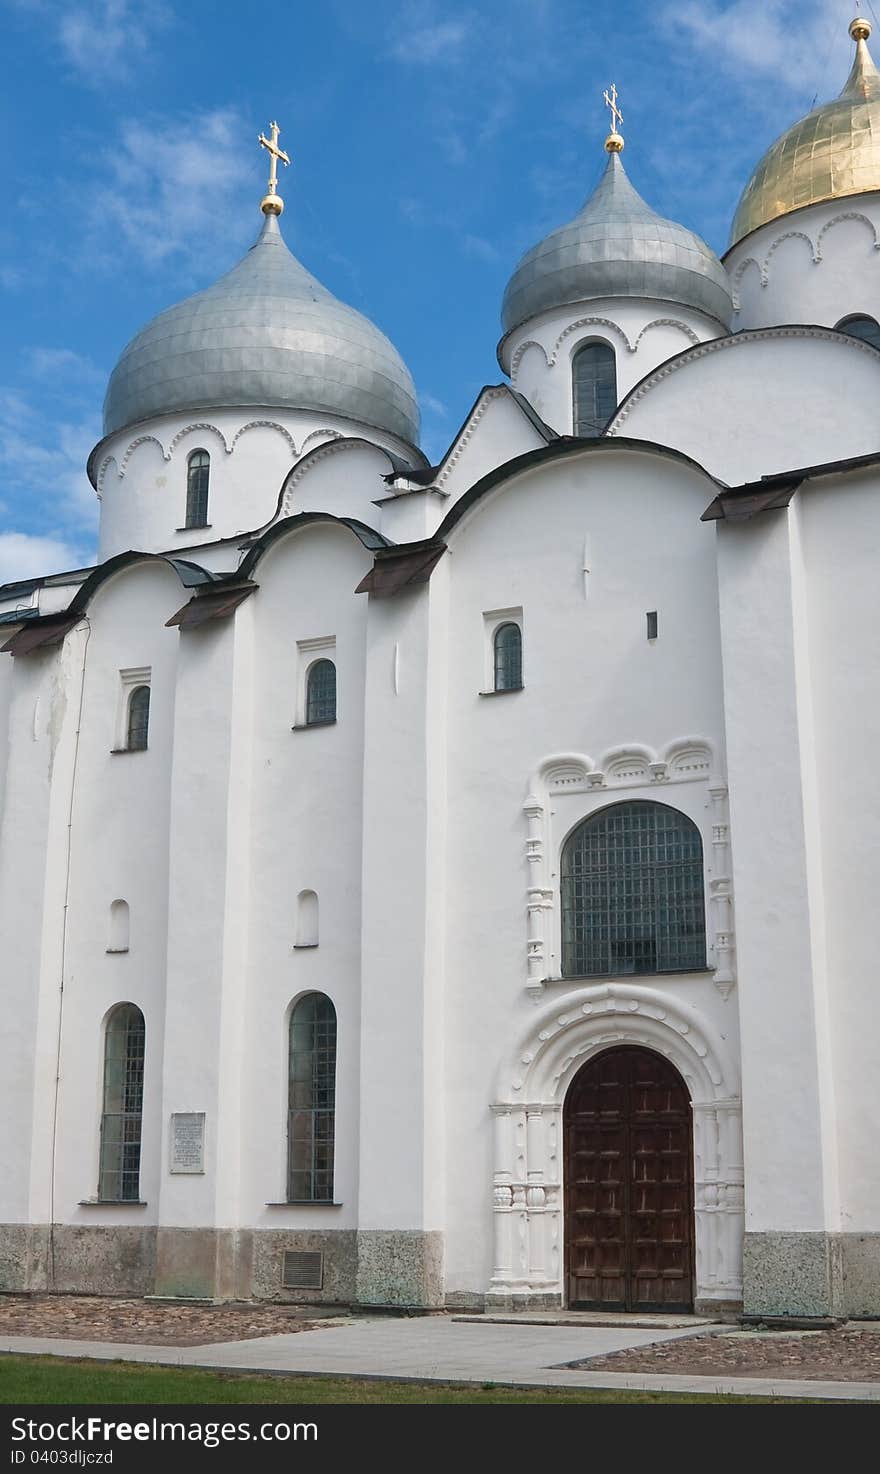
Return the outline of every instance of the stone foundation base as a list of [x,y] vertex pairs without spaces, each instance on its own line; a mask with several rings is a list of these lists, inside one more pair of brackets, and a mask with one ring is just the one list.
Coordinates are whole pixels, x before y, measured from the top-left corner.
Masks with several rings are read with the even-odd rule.
[[365,1306],[444,1308],[444,1235],[440,1232],[369,1230],[358,1230],[357,1235],[357,1262],[355,1303]]
[[556,1310],[565,1309],[563,1297],[559,1292],[519,1291],[512,1289],[490,1289],[486,1294],[484,1303],[486,1311],[504,1312]]
[[[254,1299],[282,1303],[329,1303],[398,1308],[442,1309],[444,1302],[444,1239],[442,1234],[399,1231],[215,1229],[109,1225],[56,1225],[51,1235],[46,1226],[0,1225],[0,1292],[45,1292],[166,1297],[217,1301]],[[288,1251],[317,1251],[323,1255],[322,1286],[315,1289],[287,1289],[282,1282],[283,1255]]]
[[18,1291],[140,1296],[152,1291],[156,1274],[156,1231],[154,1227],[120,1225],[112,1227],[56,1224],[51,1231],[47,1225],[0,1225],[0,1291]]
[[744,1315],[752,1320],[880,1317],[880,1233],[862,1234],[747,1232],[744,1241]]

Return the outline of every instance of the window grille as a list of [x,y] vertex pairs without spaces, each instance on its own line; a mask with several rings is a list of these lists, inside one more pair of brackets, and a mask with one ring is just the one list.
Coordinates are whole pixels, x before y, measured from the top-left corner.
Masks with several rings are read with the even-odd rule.
[[614,351],[607,343],[591,342],[579,349],[573,359],[574,434],[581,437],[597,437],[602,434],[616,407],[617,402],[616,363]]
[[195,450],[187,459],[187,494],[185,528],[203,527],[207,525],[210,460],[209,454],[203,450]]
[[333,660],[323,659],[315,662],[309,670],[307,680],[306,725],[336,720],[336,668]]
[[150,705],[150,686],[143,685],[135,688],[129,699],[127,734],[127,750],[145,750],[148,745],[149,711]]
[[648,973],[705,967],[705,921],[702,842],[693,821],[674,809],[650,802],[631,802],[611,806],[583,822],[568,839],[563,850],[561,876],[563,940],[563,975],[574,976]]
[[520,627],[513,623],[505,623],[497,629],[494,638],[494,689],[498,691],[518,689],[522,687],[522,637]]
[[865,315],[854,315],[841,321],[837,326],[838,331],[846,333],[867,343],[880,350],[880,324],[872,317]]
[[145,1039],[145,1025],[142,1013],[134,1004],[123,1004],[115,1009],[108,1020],[106,1030],[98,1196],[101,1201],[137,1201],[139,1197],[139,1175],[141,1144]]
[[332,1002],[324,994],[312,993],[304,996],[295,1006],[291,1015],[289,1049],[289,1103],[288,1136],[289,1145],[288,1200],[294,1202],[333,1202],[336,1053],[336,1014]]

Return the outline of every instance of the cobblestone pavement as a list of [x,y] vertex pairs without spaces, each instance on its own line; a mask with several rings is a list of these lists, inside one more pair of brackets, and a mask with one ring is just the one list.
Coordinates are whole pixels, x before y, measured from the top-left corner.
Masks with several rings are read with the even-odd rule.
[[102,1297],[0,1294],[0,1334],[20,1336],[41,1336],[164,1346],[196,1346],[306,1331],[312,1323],[324,1323],[334,1313],[324,1307],[275,1306],[242,1304],[188,1305]]
[[874,1332],[843,1328],[827,1331],[774,1332],[744,1331],[655,1344],[643,1349],[630,1349],[577,1363],[592,1372],[605,1371],[617,1373],[632,1372],[710,1376],[865,1382],[880,1381],[880,1323]]

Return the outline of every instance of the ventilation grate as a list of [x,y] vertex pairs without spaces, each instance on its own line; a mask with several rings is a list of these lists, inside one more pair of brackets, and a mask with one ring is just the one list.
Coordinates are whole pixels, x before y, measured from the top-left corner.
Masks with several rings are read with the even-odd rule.
[[282,1261],[282,1287],[286,1289],[321,1289],[323,1285],[323,1253],[319,1251],[284,1251]]

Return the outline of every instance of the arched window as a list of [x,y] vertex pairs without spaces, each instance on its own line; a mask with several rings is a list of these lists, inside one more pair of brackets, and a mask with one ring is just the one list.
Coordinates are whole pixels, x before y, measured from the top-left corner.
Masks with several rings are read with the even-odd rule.
[[328,659],[322,659],[315,662],[309,670],[307,678],[306,724],[309,725],[336,721],[336,668],[334,662]]
[[289,1045],[288,1200],[292,1202],[333,1202],[335,1115],[336,1037],[336,1013],[331,1000],[321,993],[310,993],[300,998],[291,1013]]
[[582,437],[596,437],[602,434],[616,407],[617,401],[616,363],[614,350],[607,343],[591,342],[578,349],[573,360],[574,435]]
[[150,707],[150,687],[142,684],[133,690],[129,699],[126,746],[129,751],[145,750],[148,745],[149,711]]
[[98,1197],[102,1201],[137,1201],[139,1197],[139,1178],[143,1100],[145,1025],[141,1011],[134,1004],[126,1003],[115,1007],[106,1024]]
[[576,976],[649,973],[705,967],[705,922],[702,841],[696,825],[682,813],[658,803],[635,801],[612,805],[586,820],[571,833],[563,848],[561,874],[563,975]]
[[848,334],[868,343],[875,348],[880,349],[880,324],[872,317],[865,315],[854,315],[844,319],[837,324],[837,330]]
[[187,494],[185,528],[204,527],[208,525],[208,498],[210,467],[210,455],[204,450],[199,449],[192,452],[187,459]]
[[522,634],[518,625],[510,621],[499,626],[494,635],[494,690],[499,691],[513,690],[522,688]]
[[110,913],[110,929],[108,952],[127,952],[129,948],[129,907],[127,902],[121,898],[111,902]]

